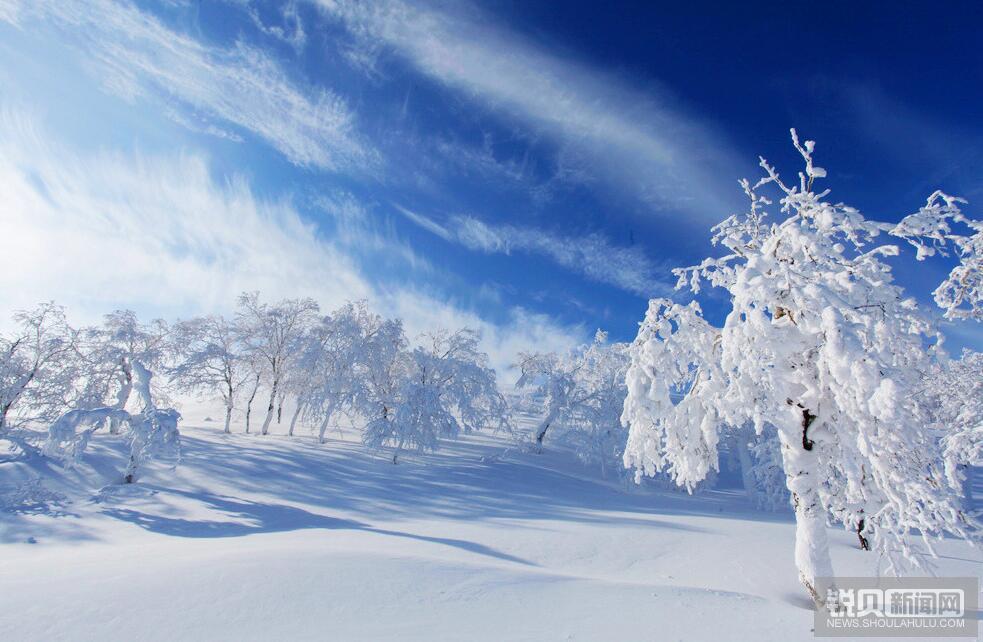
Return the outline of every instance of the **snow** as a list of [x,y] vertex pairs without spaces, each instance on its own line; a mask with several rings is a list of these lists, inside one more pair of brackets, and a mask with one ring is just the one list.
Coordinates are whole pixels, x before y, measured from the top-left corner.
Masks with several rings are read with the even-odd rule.
[[[812,640],[812,606],[798,582],[793,556],[795,529],[791,514],[753,511],[738,486],[721,475],[717,489],[693,495],[646,486],[625,488],[613,474],[608,481],[557,444],[540,454],[491,435],[469,435],[431,455],[405,455],[396,466],[388,455],[366,449],[351,431],[319,445],[313,436],[243,435],[239,424],[230,436],[185,412],[189,422],[182,425],[183,461],[176,469],[149,467],[138,484],[114,485],[127,455],[120,438],[96,432],[81,465],[70,471],[43,457],[0,464],[0,493],[21,508],[0,513],[0,639],[26,641],[130,639],[149,640],[471,640],[753,639]],[[835,528],[828,531],[835,565],[841,575],[873,575],[876,555],[857,550],[855,536]],[[956,540],[940,543],[939,574],[981,575],[981,553]],[[41,487],[29,482],[42,475]]]

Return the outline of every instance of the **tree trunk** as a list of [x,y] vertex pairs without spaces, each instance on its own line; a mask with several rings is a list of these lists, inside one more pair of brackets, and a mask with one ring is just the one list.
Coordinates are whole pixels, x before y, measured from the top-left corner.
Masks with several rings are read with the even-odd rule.
[[734,445],[741,469],[741,474],[743,486],[748,500],[752,505],[757,505],[757,489],[754,478],[753,469],[753,463],[748,444],[750,437],[750,431],[746,429],[742,429],[737,435],[734,440]]
[[277,423],[279,426],[282,422],[282,415],[283,405],[285,401],[285,396],[287,395],[281,393],[278,400],[277,411]]
[[303,404],[298,400],[296,409],[293,415],[289,426],[288,435],[292,437],[294,434],[295,426],[301,413],[303,406]]
[[398,457],[402,449],[403,445],[403,439],[401,438],[398,443],[393,455],[392,463],[395,465],[398,463]]
[[962,484],[964,499],[964,503],[965,509],[969,512],[973,512],[976,508],[973,491],[974,479],[976,472],[972,466],[963,464],[959,466],[962,470],[963,474],[963,480]]
[[333,414],[333,404],[329,404],[326,410],[323,418],[319,426],[318,435],[319,443],[324,443],[324,436],[326,432],[329,422]]
[[251,406],[258,391],[260,379],[260,375],[257,373],[253,390],[248,400],[247,405],[245,428],[245,433],[249,435],[250,428]]
[[230,379],[226,381],[227,389],[224,399],[226,403],[226,414],[224,428],[224,434],[230,434],[231,415],[232,415],[234,403],[234,389]]
[[11,402],[3,405],[0,409],[0,435],[4,432],[6,428],[6,418],[9,411],[11,407],[13,402]]
[[28,376],[23,377],[16,390],[10,397],[8,401],[0,409],[0,433],[4,432],[7,426],[7,417],[11,408],[20,397],[31,382],[35,377],[37,373],[37,368],[36,366]]
[[274,378],[272,385],[270,399],[268,405],[268,410],[261,429],[261,435],[267,435],[271,423],[275,412],[278,389],[278,381]]
[[[117,400],[114,408],[121,410],[125,409],[127,403],[133,387],[133,380],[131,367],[127,363],[123,363],[123,375],[120,377],[121,387],[117,395]],[[110,434],[119,434],[122,421],[115,417],[111,417],[109,427]]]
[[782,447],[782,454],[787,486],[792,496],[796,520],[795,560],[800,580],[817,606],[823,606],[826,601],[826,595],[820,595],[817,586],[817,577],[833,577],[832,563],[830,558],[826,528],[826,515],[819,496],[819,479],[814,439],[807,432],[817,417],[808,410],[796,404],[791,406],[789,413],[790,418],[779,431]]
[[555,413],[550,413],[542,422],[536,434],[536,442],[538,451],[542,453],[542,446],[543,440],[549,428],[555,419]]
[[857,533],[861,550],[869,551],[870,549],[869,542],[864,535],[865,523],[865,518],[860,518],[858,522],[856,531]]
[[137,459],[132,453],[125,471],[123,475],[123,483],[127,484],[134,483],[137,478]]

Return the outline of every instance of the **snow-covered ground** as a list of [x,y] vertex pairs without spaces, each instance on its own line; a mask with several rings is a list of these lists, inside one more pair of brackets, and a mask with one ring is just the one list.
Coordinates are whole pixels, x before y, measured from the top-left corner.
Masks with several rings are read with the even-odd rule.
[[[158,469],[133,486],[112,485],[125,463],[112,436],[97,435],[83,467],[70,473],[46,459],[0,467],[1,493],[41,474],[44,486],[17,509],[0,514],[0,640],[598,640],[811,640],[813,612],[795,576],[792,517],[751,510],[739,491],[723,489],[694,496],[606,481],[562,449],[536,454],[489,436],[468,437],[429,457],[408,456],[397,465],[359,445],[352,433],[319,446],[309,437],[222,435],[218,422],[182,425],[184,461],[176,470]],[[839,575],[870,575],[876,572],[876,558],[857,549],[855,536],[831,529],[834,562]],[[957,541],[941,544],[940,574],[981,575],[981,553]]]

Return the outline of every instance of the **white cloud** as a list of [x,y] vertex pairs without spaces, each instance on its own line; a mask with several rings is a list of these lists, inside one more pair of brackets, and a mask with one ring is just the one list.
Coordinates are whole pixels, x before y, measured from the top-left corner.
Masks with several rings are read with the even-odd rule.
[[739,195],[731,188],[731,175],[738,172],[723,141],[703,124],[681,114],[649,80],[645,93],[614,77],[563,57],[492,24],[492,19],[473,8],[456,3],[443,11],[395,0],[362,3],[349,0],[315,0],[327,15],[341,19],[370,52],[378,49],[381,42],[396,51],[420,72],[483,102],[488,108],[499,109],[554,138],[561,148],[572,147],[591,160],[591,169],[621,191],[625,191],[665,211],[683,211],[716,220],[724,216]]
[[0,0],[0,17],[28,31],[43,23],[54,27],[56,36],[78,46],[93,74],[109,90],[129,100],[151,98],[162,102],[167,110],[177,104],[196,113],[198,121],[203,115],[244,129],[265,140],[295,164],[332,170],[365,166],[375,162],[375,154],[356,133],[354,114],[343,99],[324,88],[308,87],[293,81],[273,58],[262,51],[240,42],[229,48],[210,46],[167,27],[153,16],[124,1],[98,0],[82,3],[57,0]]
[[[216,181],[204,159],[192,154],[157,156],[104,152],[85,154],[57,143],[23,111],[0,108],[0,221],[0,289],[6,323],[11,313],[51,298],[67,306],[75,320],[92,323],[109,310],[127,306],[146,316],[174,317],[230,310],[239,291],[259,290],[268,298],[312,296],[328,309],[350,299],[367,298],[383,315],[404,315],[408,330],[414,334],[437,325],[471,325],[484,333],[484,345],[496,366],[506,371],[516,352],[550,346],[566,347],[582,338],[580,329],[560,326],[547,317],[513,308],[506,323],[493,323],[459,305],[442,300],[439,293],[388,287],[368,281],[349,252],[358,241],[354,237],[330,243],[287,202],[256,198],[246,180],[235,177]],[[338,217],[362,217],[356,206],[342,197],[330,204]]]
[[[626,247],[613,245],[604,236],[594,233],[583,236],[561,236],[539,229],[510,225],[490,225],[470,216],[454,216],[445,223],[439,222],[395,204],[396,209],[413,223],[447,241],[460,244],[470,249],[490,254],[510,254],[514,251],[542,255],[566,269],[583,275],[596,282],[603,283],[646,297],[671,291],[671,286],[658,277],[659,271],[639,246]],[[661,273],[668,274],[668,268]]]
[[448,241],[453,241],[454,238],[452,234],[447,228],[430,218],[398,205],[393,205],[403,216],[416,225],[441,238]]

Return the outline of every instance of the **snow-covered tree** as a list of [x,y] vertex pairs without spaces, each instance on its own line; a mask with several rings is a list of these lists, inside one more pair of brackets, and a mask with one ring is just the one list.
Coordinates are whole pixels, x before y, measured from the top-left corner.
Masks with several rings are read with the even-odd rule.
[[542,418],[536,427],[534,436],[537,446],[541,451],[543,440],[549,430],[571,405],[570,396],[575,387],[573,369],[578,366],[573,359],[565,359],[555,353],[520,353],[519,360],[520,376],[516,383],[518,389],[531,389],[534,396],[542,400],[543,409]]
[[620,418],[626,393],[625,376],[628,365],[628,348],[626,344],[608,342],[606,333],[598,330],[592,343],[578,348],[565,355],[547,354],[520,354],[520,366],[521,374],[515,386],[532,391],[535,398],[543,400],[543,417],[535,431],[536,446],[541,448],[544,437],[550,429],[572,444],[582,459],[599,463],[604,470],[608,463],[621,458],[626,436]]
[[[386,320],[373,334],[371,344],[366,346],[359,360],[355,378],[357,385],[354,403],[355,412],[367,421],[367,426],[372,426],[373,422],[389,422],[400,402],[405,383],[409,376],[411,365],[411,359],[407,348],[408,344],[401,320]],[[380,423],[379,432],[388,431],[387,424]]]
[[252,372],[241,332],[233,322],[220,316],[215,315],[194,319],[176,324],[173,335],[173,356],[175,363],[170,370],[170,376],[181,391],[220,396],[225,406],[224,432],[229,434],[231,420],[236,401],[252,376]]
[[[833,577],[825,527],[828,516],[868,539],[896,571],[905,562],[919,564],[920,555],[907,536],[917,531],[931,552],[930,537],[950,533],[969,538],[972,532],[955,496],[947,486],[939,447],[917,396],[939,337],[932,323],[892,280],[891,267],[882,258],[899,254],[896,246],[876,243],[878,235],[894,226],[869,221],[855,208],[827,201],[828,191],[815,192],[812,184],[826,172],[812,163],[813,142],[800,143],[793,130],[793,142],[806,163],[797,185],[788,186],[765,160],[760,163],[767,175],[756,184],[741,183],[751,202],[747,215],[730,217],[714,228],[714,242],[727,249],[723,257],[706,259],[696,267],[675,270],[680,284],[698,292],[703,281],[726,290],[732,307],[721,330],[707,324],[697,303],[682,306],[667,300],[652,300],[632,348],[623,421],[631,428],[624,463],[647,475],[666,468],[679,485],[691,487],[717,467],[717,451],[721,437],[750,423],[760,435],[768,424],[775,427],[796,518],[795,559],[801,581],[817,604],[816,577]],[[780,219],[768,225],[766,209],[773,203],[757,190],[775,187],[780,197]],[[669,396],[675,391],[682,396],[675,404]]]
[[291,425],[291,433],[298,413],[303,411],[305,418],[317,424],[318,440],[322,443],[330,421],[340,412],[354,412],[360,397],[368,396],[369,377],[379,371],[384,373],[392,351],[400,352],[405,344],[400,323],[386,320],[370,311],[365,300],[347,304],[325,317],[312,330],[298,373],[302,381],[298,396],[298,407]]
[[403,448],[431,452],[437,450],[440,438],[455,438],[462,432],[470,432],[484,428],[509,430],[511,421],[508,404],[497,387],[495,373],[488,365],[488,356],[478,348],[479,336],[476,331],[466,328],[453,333],[439,331],[424,336],[425,344],[413,350],[409,356],[409,368],[398,393],[394,412],[386,411],[368,422],[363,438],[366,444],[374,447],[391,446],[395,448],[392,463],[396,463]]
[[10,336],[0,336],[0,436],[4,435],[11,424],[23,420],[47,422],[58,416],[72,400],[79,377],[77,354],[77,333],[66,321],[64,309],[52,303],[45,303],[32,310],[19,312],[14,315],[15,329]]
[[[85,333],[84,349],[85,366],[91,385],[89,393],[92,397],[87,403],[101,405],[114,387],[115,395],[114,408],[125,411],[135,384],[134,362],[139,362],[149,368],[158,368],[163,360],[169,333],[166,323],[159,319],[146,324],[141,323],[134,312],[129,310],[118,310],[105,316],[103,326],[90,329]],[[115,415],[109,418],[111,434],[117,434],[122,426]]]
[[946,471],[950,485],[955,489],[963,491],[971,501],[970,489],[965,483],[965,466],[983,466],[983,353],[965,349],[960,359],[944,363],[940,369],[927,378],[930,402],[941,434]]
[[152,373],[137,360],[129,362],[132,369],[134,387],[143,409],[136,414],[115,406],[106,406],[94,408],[78,408],[68,411],[51,424],[43,451],[46,455],[59,459],[70,468],[79,463],[93,433],[108,420],[126,428],[125,435],[129,442],[130,454],[126,468],[121,475],[123,483],[134,483],[145,465],[154,460],[170,460],[176,463],[180,457],[180,438],[178,429],[179,413],[173,409],[161,409],[156,406],[151,389]]
[[245,341],[256,362],[262,366],[268,379],[270,394],[267,412],[260,433],[266,436],[273,418],[279,397],[293,367],[299,358],[303,347],[303,340],[310,327],[316,320],[319,305],[312,299],[285,299],[274,305],[262,303],[257,293],[244,293],[239,298],[238,322],[244,329]]
[[132,483],[137,479],[142,466],[148,462],[163,459],[170,459],[176,463],[180,457],[180,438],[178,429],[179,413],[173,409],[159,409],[154,402],[151,387],[152,373],[139,362],[134,362],[135,388],[142,405],[142,409],[139,415],[132,416],[130,422],[130,457],[123,478],[125,483]]

